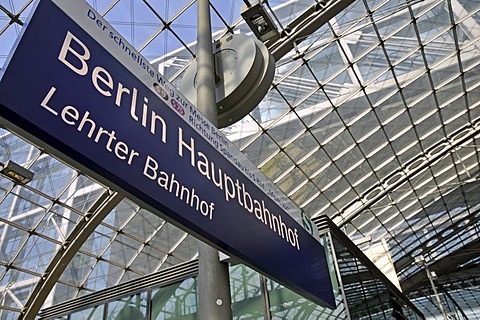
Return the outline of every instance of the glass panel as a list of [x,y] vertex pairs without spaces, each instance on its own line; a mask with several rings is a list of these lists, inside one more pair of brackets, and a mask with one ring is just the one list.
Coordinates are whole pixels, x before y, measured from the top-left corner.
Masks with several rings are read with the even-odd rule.
[[270,307],[271,317],[273,320],[288,319],[345,319],[346,315],[342,305],[340,305],[335,309],[324,308],[306,299],[294,292],[271,280],[267,280],[267,285],[270,302]]
[[147,292],[143,292],[137,294],[114,301],[108,303],[107,308],[107,320],[130,320],[134,319],[137,320],[146,319],[147,305]]
[[260,275],[251,269],[243,265],[237,265],[230,268],[230,285],[232,304],[232,313],[234,319],[257,319],[259,320],[264,319],[264,305],[260,281]]
[[151,306],[151,320],[176,319],[197,319],[197,287],[196,280],[192,278],[189,278],[180,283],[175,283],[171,285],[157,289],[152,291]]
[[[404,281],[420,272],[411,258],[423,252],[440,264],[448,264],[452,256],[461,260],[452,274],[468,274],[478,269],[479,257],[468,258],[467,246],[478,239],[479,204],[478,185],[480,156],[477,138],[459,144],[459,130],[473,135],[480,117],[479,78],[480,3],[469,0],[357,0],[306,38],[297,39],[295,48],[277,61],[274,85],[259,106],[240,122],[223,130],[236,145],[310,215],[328,214],[335,217],[357,210],[363,210],[349,222],[337,221],[351,237],[387,238]],[[35,171],[35,179],[26,186],[20,186],[5,178],[0,178],[0,280],[1,288],[0,319],[16,319],[36,284],[67,237],[106,188],[34,145],[0,127],[0,162],[11,160]],[[56,303],[192,259],[197,253],[196,239],[126,199],[97,227],[68,266],[48,301]],[[108,1],[88,0],[168,78],[178,85],[186,67],[195,55],[196,4],[194,0],[135,1],[131,0]],[[25,23],[35,0],[0,1],[0,58],[1,66],[22,28],[10,18],[17,16]],[[242,1],[213,0],[211,4],[214,39],[230,31],[253,35],[240,16]],[[281,29],[319,0],[295,0],[291,1],[262,1]],[[471,276],[464,281],[456,281],[449,292],[470,318],[478,318],[478,286]],[[258,275],[236,282],[238,294],[247,297],[234,305],[254,317],[261,317],[260,309],[251,307],[260,299]],[[276,318],[322,318],[305,307],[295,306],[296,297],[286,296],[285,304],[273,311]],[[439,312],[429,293],[417,283],[412,296],[427,316],[440,318]],[[440,159],[429,149],[440,141],[449,141]],[[375,199],[374,194],[391,187],[382,199]],[[371,317],[389,317],[370,308]],[[181,317],[193,318],[196,312],[185,312]],[[424,171],[414,172],[419,162],[424,165]],[[368,295],[369,291],[359,290],[355,293]]]
[[[82,310],[71,314],[70,316],[70,320],[93,320],[102,319],[103,317],[104,309],[104,305],[99,305],[101,306],[98,306]],[[65,318],[57,318],[60,319],[67,319]]]

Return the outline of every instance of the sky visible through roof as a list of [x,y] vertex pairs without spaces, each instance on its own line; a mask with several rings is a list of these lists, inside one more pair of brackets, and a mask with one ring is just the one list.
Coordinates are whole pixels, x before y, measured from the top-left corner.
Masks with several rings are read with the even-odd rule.
[[[453,283],[449,292],[471,314],[478,315],[478,247],[480,199],[478,195],[479,150],[477,141],[480,97],[478,80],[480,27],[480,2],[467,0],[359,0],[316,32],[278,62],[274,86],[257,108],[237,125],[224,129],[227,136],[286,194],[311,217],[327,214],[353,239],[371,236],[374,243],[386,238],[401,281],[407,287],[416,287],[415,278],[423,272],[414,262],[415,255],[426,253],[427,262],[449,273],[439,273],[441,283]],[[13,156],[22,163],[41,171],[31,190],[12,186],[6,181],[2,182],[2,209],[5,228],[1,278],[12,294],[22,303],[38,278],[61,242],[62,236],[53,233],[54,225],[66,235],[66,220],[74,220],[105,190],[76,171],[67,167],[36,148],[2,130],[1,141],[2,161]],[[125,202],[95,232],[77,260],[89,266],[89,271],[78,271],[75,279],[65,274],[60,285],[69,295],[101,289],[107,283],[116,283],[195,257],[195,240],[132,203]],[[186,64],[194,57],[196,32],[196,6],[194,1],[142,1],[138,0],[92,1],[88,2],[149,59],[157,59],[167,76],[177,83]],[[210,1],[216,10],[212,11],[213,31],[220,35],[230,26],[237,32],[250,33],[240,22],[240,10],[244,1]],[[9,25],[10,18],[0,12],[0,66],[4,62],[21,29],[18,24]],[[283,25],[309,6],[314,1],[269,1]],[[21,11],[20,20],[25,21],[33,1],[15,0],[0,0],[0,4],[15,14]],[[438,316],[438,310],[421,293],[425,286],[414,294],[428,316]],[[26,220],[14,219],[11,209],[16,203]],[[38,218],[26,218],[33,208],[42,208]],[[36,257],[28,264],[27,253]],[[41,249],[51,252],[41,256]],[[21,304],[11,302],[12,309]]]

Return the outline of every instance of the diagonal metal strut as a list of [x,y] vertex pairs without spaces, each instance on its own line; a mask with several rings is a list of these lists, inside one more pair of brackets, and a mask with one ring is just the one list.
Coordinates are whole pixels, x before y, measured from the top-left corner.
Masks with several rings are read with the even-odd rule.
[[34,288],[31,293],[18,319],[21,320],[33,320],[37,315],[45,300],[67,266],[78,251],[91,234],[104,219],[125,197],[118,193],[107,190],[94,204],[79,223],[75,227],[65,240],[62,246],[45,270],[44,274]]

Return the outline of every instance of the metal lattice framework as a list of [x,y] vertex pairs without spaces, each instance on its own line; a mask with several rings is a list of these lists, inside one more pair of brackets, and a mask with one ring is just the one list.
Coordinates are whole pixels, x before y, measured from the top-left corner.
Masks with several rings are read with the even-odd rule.
[[[310,217],[328,215],[352,240],[368,237],[375,243],[385,239],[389,246],[400,281],[417,306],[427,317],[440,318],[440,312],[433,301],[423,270],[414,263],[414,258],[423,253],[430,268],[436,271],[441,294],[450,311],[471,318],[480,317],[479,271],[480,196],[478,192],[479,181],[480,75],[480,1],[466,0],[357,0],[312,33],[295,42],[277,61],[275,80],[267,96],[249,116],[224,130],[226,136]],[[9,131],[0,128],[0,162],[12,160],[35,172],[34,180],[24,187],[0,176],[0,318],[13,319],[34,304],[48,306],[196,258],[197,240],[126,199],[115,204],[74,254],[48,295],[35,295],[44,285],[53,266],[72,242],[72,237],[97,209],[108,189]],[[178,82],[195,53],[196,5],[194,0],[88,0],[90,4],[174,83]],[[4,62],[33,4],[31,0],[0,0],[0,65]],[[211,0],[214,38],[230,32],[252,33],[240,17],[240,9],[247,1]],[[315,4],[314,0],[271,1],[265,3],[281,31]]]

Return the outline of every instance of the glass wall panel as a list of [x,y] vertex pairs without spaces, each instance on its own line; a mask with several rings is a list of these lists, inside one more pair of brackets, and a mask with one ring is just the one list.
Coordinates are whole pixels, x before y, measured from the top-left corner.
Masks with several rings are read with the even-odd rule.
[[294,292],[271,280],[267,280],[268,296],[269,294],[271,319],[277,320],[284,319],[302,319],[306,320],[311,319],[345,319],[346,317],[345,311],[343,303],[337,299],[337,308],[333,310],[331,309],[322,307],[306,299]]
[[[101,319],[103,318],[104,310],[104,305],[100,305],[98,306],[97,306],[81,310],[71,314],[69,318],[71,320],[94,320]],[[57,318],[58,319],[67,319],[67,317],[63,316],[65,317]]]
[[256,319],[260,320],[264,319],[264,301],[262,293],[260,274],[243,265],[237,265],[230,268],[230,286],[231,294],[233,319]]
[[176,319],[197,319],[197,286],[196,279],[190,278],[179,283],[175,283],[152,291],[151,306],[151,320]]
[[146,319],[147,307],[147,292],[144,292],[122,298],[118,300],[114,301],[108,303],[107,308],[107,320],[130,320],[135,319],[137,320]]

